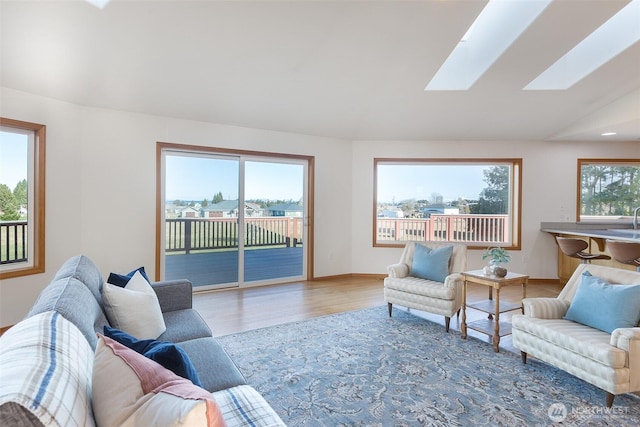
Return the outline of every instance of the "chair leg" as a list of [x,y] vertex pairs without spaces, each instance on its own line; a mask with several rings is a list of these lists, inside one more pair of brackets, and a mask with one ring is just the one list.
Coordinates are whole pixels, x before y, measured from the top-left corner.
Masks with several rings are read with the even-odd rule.
[[526,364],[527,358],[527,353],[523,351],[521,351],[521,355],[522,363],[525,364]]
[[445,329],[447,333],[449,332],[450,324],[450,317],[446,317],[445,315]]
[[615,396],[614,394],[607,392],[606,393],[606,404],[607,408],[611,408],[612,407]]
[[388,309],[389,317],[392,317],[392,303],[388,303]]

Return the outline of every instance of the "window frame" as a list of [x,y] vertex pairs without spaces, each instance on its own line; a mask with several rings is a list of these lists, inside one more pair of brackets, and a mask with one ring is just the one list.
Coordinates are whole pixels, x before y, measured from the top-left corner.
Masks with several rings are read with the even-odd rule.
[[46,125],[0,117],[0,128],[12,128],[24,132],[33,133],[33,156],[29,160],[28,166],[31,170],[27,174],[33,181],[33,195],[32,200],[34,205],[29,207],[30,213],[27,226],[28,234],[34,238],[29,237],[29,242],[33,242],[32,246],[28,247],[27,254],[27,262],[11,264],[5,264],[0,270],[0,279],[8,279],[42,273],[45,271],[45,196],[46,190],[45,186],[46,156]]
[[584,165],[601,166],[623,166],[627,165],[636,167],[640,167],[640,159],[622,159],[618,158],[614,159],[592,158],[577,158],[576,203],[576,222],[585,224],[603,222],[619,223],[631,221],[633,214],[633,210],[629,216],[591,216],[582,218],[582,168]]
[[[373,158],[373,210],[372,237],[373,247],[402,247],[406,246],[406,241],[387,241],[379,242],[377,238],[378,178],[378,165],[386,163],[414,165],[422,163],[426,164],[479,165],[496,166],[508,164],[511,168],[510,194],[509,213],[511,242],[500,246],[510,250],[521,250],[522,198],[522,158]],[[461,242],[471,249],[485,249],[489,246],[496,246],[496,244],[467,242]]]

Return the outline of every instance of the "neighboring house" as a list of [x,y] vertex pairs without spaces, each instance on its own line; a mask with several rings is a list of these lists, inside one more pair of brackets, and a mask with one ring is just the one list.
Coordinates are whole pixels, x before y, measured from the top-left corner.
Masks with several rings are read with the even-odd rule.
[[181,218],[197,218],[201,217],[200,212],[201,211],[193,207],[188,206],[188,207],[183,208],[179,211],[180,217]]
[[423,218],[429,218],[433,214],[444,214],[445,210],[443,206],[427,206],[429,207],[425,207],[422,211],[422,214]]
[[[207,218],[234,218],[238,216],[238,200],[227,200],[214,204],[213,204],[201,209],[202,217]],[[245,203],[245,217],[258,217],[264,215],[264,211],[258,204],[252,203]]]
[[272,206],[267,208],[268,216],[281,217],[303,217],[303,207],[296,203],[290,203],[288,204],[281,204]]
[[385,209],[378,212],[378,218],[402,218],[404,217],[404,213],[402,210],[398,209]]
[[183,206],[179,206],[173,203],[166,203],[165,206],[165,218],[170,219],[174,219],[179,217],[179,213]]

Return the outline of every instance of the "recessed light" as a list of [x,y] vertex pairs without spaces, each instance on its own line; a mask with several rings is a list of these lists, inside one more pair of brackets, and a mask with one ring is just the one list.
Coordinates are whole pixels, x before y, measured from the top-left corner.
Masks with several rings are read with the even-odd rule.
[[100,9],[102,9],[112,0],[86,0],[87,2]]
[[612,136],[618,134],[615,132],[605,132],[600,135],[602,136]]

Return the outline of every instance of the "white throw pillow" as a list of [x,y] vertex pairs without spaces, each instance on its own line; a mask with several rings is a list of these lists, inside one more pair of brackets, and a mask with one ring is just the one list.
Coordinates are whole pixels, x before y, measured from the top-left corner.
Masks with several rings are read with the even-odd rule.
[[108,283],[104,284],[102,293],[106,315],[111,325],[139,339],[156,339],[167,330],[158,299],[152,287],[140,273],[136,272],[124,288]]
[[190,381],[180,377],[148,358],[107,337],[99,335],[94,361],[92,381],[92,403],[96,424],[100,426],[151,426],[158,427],[181,426],[226,426],[219,407],[211,394]]

